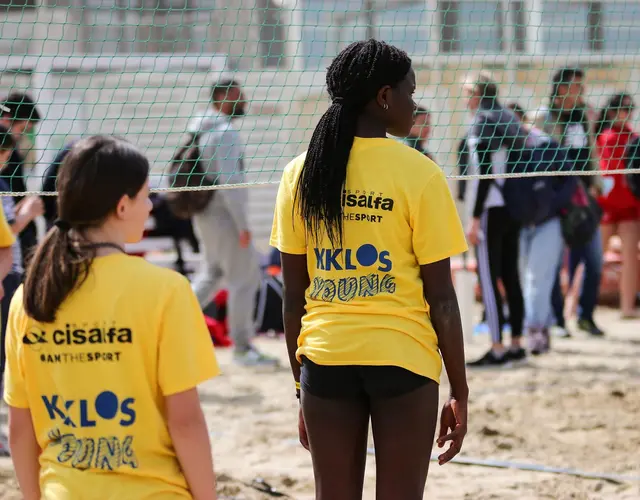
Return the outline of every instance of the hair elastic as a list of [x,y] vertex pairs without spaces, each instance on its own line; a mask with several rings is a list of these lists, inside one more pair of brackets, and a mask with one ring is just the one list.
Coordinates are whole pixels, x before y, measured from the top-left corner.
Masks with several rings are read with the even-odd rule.
[[67,222],[61,219],[56,219],[54,222],[54,226],[56,227],[63,232],[67,232],[71,229],[71,225]]
[[345,101],[343,97],[335,97],[334,99],[333,97],[332,104],[343,105]]

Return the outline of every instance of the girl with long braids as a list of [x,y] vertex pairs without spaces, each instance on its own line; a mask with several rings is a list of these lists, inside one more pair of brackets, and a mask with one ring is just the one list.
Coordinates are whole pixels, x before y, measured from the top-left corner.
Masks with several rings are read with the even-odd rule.
[[468,389],[466,380],[461,322],[450,270],[450,257],[465,252],[468,245],[443,171],[422,153],[386,136],[406,137],[413,125],[415,80],[410,58],[400,49],[372,39],[351,44],[336,57],[327,70],[326,84],[332,103],[315,128],[307,152],[291,162],[284,171],[277,198],[271,244],[282,252],[285,333],[297,394],[300,399],[299,429],[301,444],[311,451],[318,500],[351,500],[362,497],[369,422],[371,418],[375,446],[378,500],[419,499],[423,496],[437,420],[438,388],[443,358],[452,390],[442,412],[437,445],[448,448],[438,458],[442,465],[459,453],[466,430]]

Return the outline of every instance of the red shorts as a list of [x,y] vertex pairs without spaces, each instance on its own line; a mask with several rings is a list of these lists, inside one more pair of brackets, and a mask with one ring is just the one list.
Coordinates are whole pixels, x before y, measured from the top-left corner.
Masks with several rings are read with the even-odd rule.
[[604,210],[601,224],[617,224],[622,222],[635,221],[640,221],[640,205],[628,207],[612,208]]

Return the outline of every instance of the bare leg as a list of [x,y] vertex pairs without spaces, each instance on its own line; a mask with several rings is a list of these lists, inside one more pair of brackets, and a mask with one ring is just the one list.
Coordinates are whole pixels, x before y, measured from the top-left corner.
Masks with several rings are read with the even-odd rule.
[[601,237],[603,257],[607,253],[609,245],[611,239],[616,233],[618,229],[618,224],[601,224],[600,229],[601,233]]
[[301,403],[312,457],[316,488],[316,500],[362,500],[367,445],[369,418],[369,404],[365,395],[358,399],[325,399],[314,396],[302,390]]
[[638,242],[640,238],[640,223],[636,221],[619,222],[618,229],[622,244],[622,267],[620,283],[620,305],[623,317],[631,317],[635,315],[635,306],[638,289]]
[[423,498],[438,415],[438,385],[431,380],[427,384],[407,394],[398,397],[385,399],[376,398],[371,400],[371,416],[376,455],[376,500],[418,500]]

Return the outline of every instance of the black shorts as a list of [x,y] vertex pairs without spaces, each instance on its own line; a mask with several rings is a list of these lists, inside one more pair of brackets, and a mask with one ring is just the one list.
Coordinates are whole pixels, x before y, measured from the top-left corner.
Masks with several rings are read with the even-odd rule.
[[409,393],[429,383],[435,383],[430,379],[407,370],[396,366],[329,365],[317,365],[303,355],[300,381],[301,389],[305,392],[317,397],[327,399],[389,398],[398,397]]

